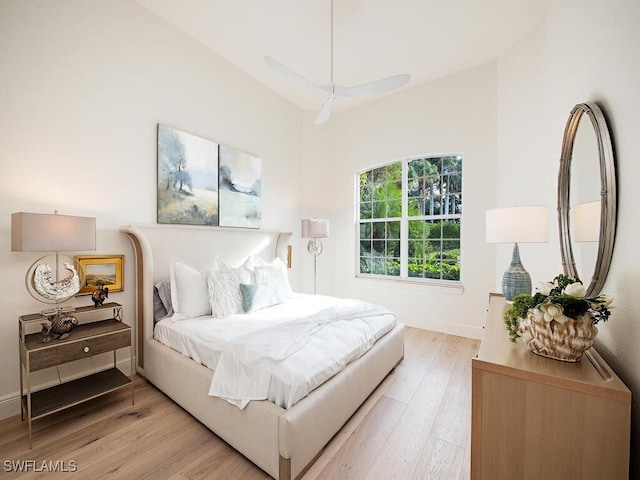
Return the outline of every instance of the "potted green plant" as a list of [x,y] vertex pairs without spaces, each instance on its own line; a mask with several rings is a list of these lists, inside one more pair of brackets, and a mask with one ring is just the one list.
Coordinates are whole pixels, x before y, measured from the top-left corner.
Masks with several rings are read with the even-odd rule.
[[512,342],[521,337],[533,352],[543,356],[565,361],[579,361],[584,351],[590,348],[597,333],[596,323],[608,320],[611,313],[610,308],[613,298],[608,295],[602,294],[594,298],[587,298],[585,289],[582,283],[564,274],[560,274],[551,282],[539,284],[534,295],[522,294],[515,297],[512,304],[504,311],[505,324]]

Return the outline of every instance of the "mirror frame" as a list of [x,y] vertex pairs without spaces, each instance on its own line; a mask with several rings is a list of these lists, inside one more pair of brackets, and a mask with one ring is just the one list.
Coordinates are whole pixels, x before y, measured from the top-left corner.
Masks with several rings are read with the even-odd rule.
[[566,125],[563,140],[558,179],[558,215],[560,242],[563,269],[565,274],[576,279],[580,279],[575,263],[572,247],[570,225],[570,181],[572,154],[576,134],[580,120],[585,114],[590,119],[596,135],[598,150],[601,189],[600,193],[601,207],[598,252],[593,274],[589,286],[585,285],[588,297],[598,296],[604,284],[610,267],[614,246],[616,229],[617,209],[616,175],[614,154],[610,135],[606,120],[600,108],[594,103],[582,103],[576,105],[572,110]]

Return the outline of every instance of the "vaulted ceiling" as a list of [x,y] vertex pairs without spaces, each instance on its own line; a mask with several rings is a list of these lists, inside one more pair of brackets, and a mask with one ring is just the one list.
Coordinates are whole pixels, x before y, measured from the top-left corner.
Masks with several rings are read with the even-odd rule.
[[[352,86],[407,72],[412,78],[406,88],[496,59],[524,37],[543,21],[548,6],[545,0],[334,0],[334,81],[345,86]],[[313,92],[278,75],[265,64],[263,56],[271,56],[313,82],[324,86],[330,82],[331,30],[331,0],[136,0],[141,4],[264,84],[306,110],[318,110],[323,99]],[[341,103],[343,109],[371,98],[367,97]]]

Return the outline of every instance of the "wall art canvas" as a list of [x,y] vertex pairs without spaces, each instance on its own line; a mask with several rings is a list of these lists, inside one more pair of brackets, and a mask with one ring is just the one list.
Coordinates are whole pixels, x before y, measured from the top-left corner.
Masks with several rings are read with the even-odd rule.
[[260,228],[261,224],[262,196],[261,173],[261,158],[245,153],[224,145],[219,145],[219,185],[220,207],[220,225],[232,227]]
[[214,225],[219,225],[218,159],[218,144],[208,140],[158,123],[157,170],[157,222],[163,224]]

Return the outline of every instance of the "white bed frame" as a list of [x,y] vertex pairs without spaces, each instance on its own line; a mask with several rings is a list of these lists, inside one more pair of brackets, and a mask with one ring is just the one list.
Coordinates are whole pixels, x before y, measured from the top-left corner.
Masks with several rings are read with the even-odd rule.
[[404,328],[400,324],[378,341],[372,349],[288,410],[283,409],[268,401],[252,401],[243,411],[221,399],[208,395],[212,371],[153,339],[153,284],[169,277],[170,258],[175,256],[194,266],[203,266],[217,256],[231,264],[239,264],[250,254],[256,254],[269,261],[277,256],[286,261],[290,233],[270,232],[255,230],[155,225],[145,226],[124,226],[120,228],[133,242],[136,259],[136,368],[138,372],[237,450],[274,478],[288,480],[301,477],[319,456],[324,447],[385,377],[404,357]]

